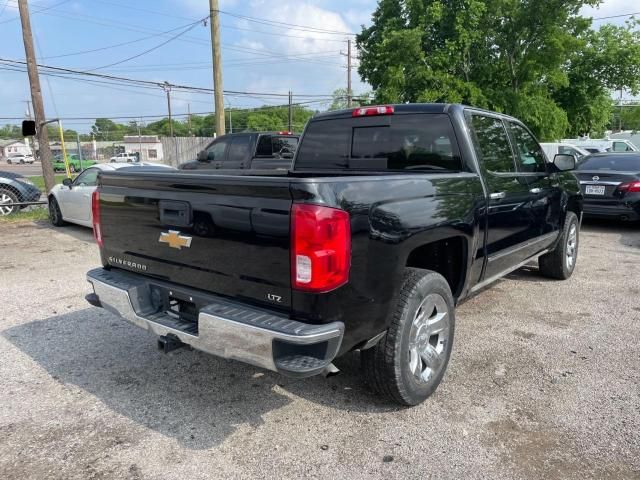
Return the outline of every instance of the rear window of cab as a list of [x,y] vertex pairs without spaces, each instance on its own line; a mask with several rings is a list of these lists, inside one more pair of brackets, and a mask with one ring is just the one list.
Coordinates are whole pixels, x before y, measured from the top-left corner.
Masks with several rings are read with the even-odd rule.
[[395,114],[356,118],[317,120],[309,123],[300,145],[295,167],[299,169],[400,170],[425,171],[462,171],[462,163],[450,118],[445,114]]

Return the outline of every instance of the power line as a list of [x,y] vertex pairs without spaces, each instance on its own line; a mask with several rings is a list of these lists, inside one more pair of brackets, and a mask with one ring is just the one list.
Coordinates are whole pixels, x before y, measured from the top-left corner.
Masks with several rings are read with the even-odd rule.
[[197,21],[192,24],[187,28],[175,35],[157,45],[135,55],[129,57],[122,60],[118,61],[99,67],[94,68],[86,71],[91,72],[96,70],[100,70],[106,68],[124,63],[147,54],[160,48],[174,40],[185,34],[194,28],[208,17],[204,17],[203,19]]
[[317,33],[323,33],[337,35],[348,35],[355,36],[356,34],[352,32],[348,32],[333,30],[328,30],[306,25],[302,25],[276,21],[237,14],[230,12],[218,10],[219,13],[238,18],[246,20],[251,22],[273,26],[278,26],[283,29],[284,27],[295,30],[307,31]]
[[[55,8],[71,1],[72,0],[63,0],[55,4],[35,11],[30,14],[33,15],[41,13]],[[0,24],[3,24],[18,20],[20,16],[17,16],[0,22]],[[10,0],[7,0],[7,4],[5,4],[5,9],[6,7]]]
[[[99,73],[75,70],[73,69],[52,66],[43,64],[38,64],[39,67],[56,71],[64,72],[70,74],[83,75],[113,80],[117,80],[127,82],[134,84],[144,85],[156,87],[161,87],[163,83],[146,80],[136,79]],[[229,90],[224,90],[224,94],[235,95],[251,95],[269,97],[288,97],[288,93],[276,93],[252,92]],[[176,84],[170,84],[172,88],[180,89],[188,91],[209,92],[213,92],[213,89],[204,87],[198,87]],[[9,59],[0,58],[0,62],[10,63],[8,64],[26,65],[27,62]],[[332,95],[322,94],[294,94],[295,97],[327,97]]]
[[601,17],[592,18],[592,20],[601,20],[617,18],[626,17],[637,15],[640,15],[640,12],[632,12],[634,13],[629,13],[616,15]]
[[[70,53],[51,56],[41,57],[41,60],[45,60],[73,56],[82,55],[96,52],[119,47],[147,40],[159,36],[155,33],[150,35],[129,41],[120,43],[97,48],[93,49],[74,52]],[[162,34],[168,34],[191,25],[189,24],[178,27],[162,32]]]

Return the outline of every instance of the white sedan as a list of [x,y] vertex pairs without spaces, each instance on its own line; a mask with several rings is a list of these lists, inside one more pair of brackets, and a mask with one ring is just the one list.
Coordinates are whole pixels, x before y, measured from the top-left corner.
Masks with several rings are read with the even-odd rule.
[[105,171],[113,171],[125,168],[138,170],[144,168],[148,170],[159,168],[173,169],[173,167],[154,163],[141,162],[136,164],[126,163],[119,163],[97,164],[86,169],[73,180],[65,179],[62,184],[58,184],[51,189],[48,196],[50,221],[55,226],[62,226],[69,222],[92,228],[92,217],[91,200],[92,194],[96,188],[99,173]]

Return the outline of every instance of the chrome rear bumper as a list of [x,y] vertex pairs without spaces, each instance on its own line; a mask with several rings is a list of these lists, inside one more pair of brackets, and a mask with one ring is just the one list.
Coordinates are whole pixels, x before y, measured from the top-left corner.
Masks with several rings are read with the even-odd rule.
[[[222,298],[124,271],[99,269],[88,271],[87,280],[93,285],[94,293],[89,300],[92,305],[98,305],[122,317],[132,323],[159,336],[173,336],[194,348],[220,357],[237,360],[295,377],[305,377],[322,373],[329,365],[339,350],[344,331],[344,324],[340,322],[318,325],[309,324],[289,319],[285,316],[231,301]],[[188,298],[201,305],[198,309],[197,321],[184,321],[162,309],[158,291],[180,298]]]

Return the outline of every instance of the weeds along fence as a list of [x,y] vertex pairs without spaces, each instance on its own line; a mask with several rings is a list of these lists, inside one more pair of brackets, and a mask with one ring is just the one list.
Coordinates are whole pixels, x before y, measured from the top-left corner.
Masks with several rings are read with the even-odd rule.
[[204,149],[215,137],[162,137],[160,140],[162,144],[163,156],[163,163],[176,167],[183,163],[197,159],[198,152]]

